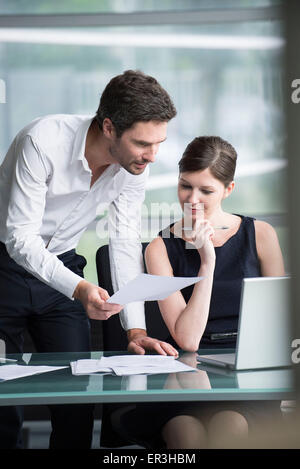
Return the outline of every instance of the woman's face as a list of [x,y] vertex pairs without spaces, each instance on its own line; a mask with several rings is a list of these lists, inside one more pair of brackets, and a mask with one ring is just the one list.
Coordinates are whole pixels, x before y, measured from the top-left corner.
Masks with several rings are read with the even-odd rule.
[[227,188],[224,184],[213,176],[209,168],[208,169],[197,171],[180,173],[178,185],[178,198],[185,215],[192,218],[194,220],[203,216],[203,209],[204,211],[204,217],[209,218],[220,209],[222,200],[228,196],[232,191],[234,186],[234,182],[231,182]]

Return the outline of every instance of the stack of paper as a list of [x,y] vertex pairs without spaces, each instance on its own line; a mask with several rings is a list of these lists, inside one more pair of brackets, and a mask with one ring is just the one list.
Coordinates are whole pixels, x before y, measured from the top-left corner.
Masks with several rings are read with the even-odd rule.
[[[73,375],[83,375],[97,373],[113,373],[118,376],[144,374],[169,373],[185,371],[195,371],[195,368],[190,367],[174,359],[174,357],[157,355],[124,355],[120,356],[104,357],[98,360],[92,359],[79,360],[70,364]],[[107,300],[108,303],[117,303],[123,305],[133,302],[140,301],[150,301],[164,299],[174,292],[200,281],[204,277],[180,277],[151,275],[142,273],[125,285]]]
[[95,373],[99,372],[104,373],[110,373],[112,372],[111,368],[107,367],[101,365],[101,359],[84,359],[76,361],[70,363],[71,368],[73,376],[74,375],[86,375]]
[[124,355],[120,356],[102,357],[98,360],[92,359],[80,360],[71,363],[71,367],[73,375],[80,375],[98,373],[112,373],[118,376],[124,376],[140,374],[150,374],[175,373],[185,371],[195,371],[195,368],[189,366],[182,363],[171,356],[153,355]]
[[9,380],[20,378],[37,374],[53,371],[67,367],[63,366],[35,366],[19,365],[16,364],[12,365],[0,365],[0,381],[4,381]]

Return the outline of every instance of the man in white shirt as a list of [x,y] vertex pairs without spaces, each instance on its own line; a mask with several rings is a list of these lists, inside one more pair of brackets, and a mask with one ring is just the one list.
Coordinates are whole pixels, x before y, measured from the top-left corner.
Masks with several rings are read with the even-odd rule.
[[[22,353],[22,332],[28,327],[38,351],[45,352],[84,352],[90,349],[89,318],[102,320],[120,312],[124,306],[107,303],[108,295],[105,290],[83,279],[84,258],[74,252],[78,242],[88,224],[96,218],[98,204],[109,209],[111,275],[114,289],[118,289],[143,270],[140,236],[140,213],[145,191],[145,183],[148,172],[147,164],[154,162],[159,146],[166,138],[167,124],[177,113],[167,93],[155,79],[140,72],[127,71],[111,80],[103,92],[96,116],[66,115],[52,115],[37,119],[20,131],[12,143],[0,168],[0,339],[5,340],[7,353]],[[90,447],[92,432],[92,406],[55,406],[51,409],[53,431],[49,447],[55,448]],[[127,331],[130,351],[142,354],[148,349],[164,354],[177,354],[169,344],[147,337],[143,304],[136,303],[124,307],[120,317],[123,328]],[[0,448],[18,447],[22,417],[13,407],[0,410]]]

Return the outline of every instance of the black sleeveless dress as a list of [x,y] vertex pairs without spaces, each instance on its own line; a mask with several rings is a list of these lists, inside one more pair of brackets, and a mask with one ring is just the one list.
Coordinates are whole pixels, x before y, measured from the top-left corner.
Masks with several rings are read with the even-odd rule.
[[[209,315],[207,325],[203,336],[198,348],[235,348],[235,339],[214,340],[214,334],[237,331],[242,279],[246,277],[256,277],[261,275],[260,266],[256,249],[254,218],[239,215],[241,219],[241,223],[237,233],[230,238],[223,246],[215,248],[216,254],[216,262]],[[280,417],[280,401],[223,401],[209,402],[201,401],[199,402],[181,402],[143,403],[119,410],[112,417],[112,424],[116,432],[128,441],[139,444],[152,449],[164,448],[164,442],[161,436],[161,429],[172,418],[179,415],[194,415],[197,408],[197,417],[206,422],[218,411],[231,410],[238,412],[246,418],[250,431],[262,419]],[[165,244],[170,262],[173,269],[174,276],[197,276],[200,268],[200,257],[197,249],[186,249],[186,242],[169,231],[172,225],[159,233]],[[187,303],[193,291],[193,285],[181,291]],[[170,335],[166,340],[178,349],[178,346]],[[148,376],[148,383],[151,387],[152,376]],[[209,380],[213,380],[212,374]]]
[[[256,249],[254,219],[239,215],[241,222],[239,229],[223,246],[215,248],[216,256],[216,261],[209,314],[206,328],[198,348],[211,348],[225,347],[235,348],[235,338],[214,340],[215,334],[219,334],[237,331],[242,279],[248,277],[257,277],[261,276],[260,266]],[[181,238],[174,236],[169,227],[159,233],[165,244],[170,262],[173,269],[174,276],[189,277],[197,276],[201,265],[201,261],[198,251],[189,245]],[[192,295],[194,285],[182,289],[182,295],[187,303]],[[166,341],[178,348],[171,336]]]

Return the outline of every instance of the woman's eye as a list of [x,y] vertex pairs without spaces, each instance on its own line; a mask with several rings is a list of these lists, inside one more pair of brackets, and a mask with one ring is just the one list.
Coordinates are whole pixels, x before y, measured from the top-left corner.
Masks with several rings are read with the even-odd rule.
[[[192,190],[192,187],[188,185],[184,184],[182,184],[180,185],[182,189],[187,190]],[[200,189],[202,193],[206,195],[212,194],[213,192],[214,191],[206,190],[207,189],[202,189],[202,190]]]

